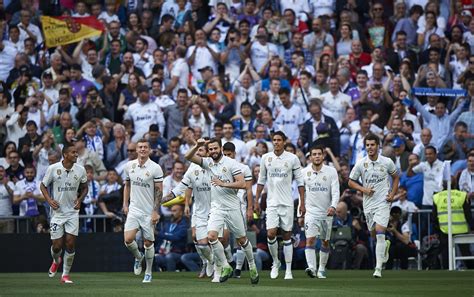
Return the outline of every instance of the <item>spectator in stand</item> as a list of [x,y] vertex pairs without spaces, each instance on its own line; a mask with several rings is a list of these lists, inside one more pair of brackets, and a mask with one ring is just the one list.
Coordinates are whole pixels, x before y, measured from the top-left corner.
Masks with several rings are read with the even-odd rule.
[[9,179],[4,167],[0,165],[0,234],[13,233],[15,227],[14,223],[15,223],[13,219],[2,219],[2,217],[9,216],[13,215],[12,205],[14,196],[15,184],[11,181]]
[[171,221],[160,224],[157,229],[158,233],[156,240],[157,243],[155,257],[157,268],[164,269],[169,272],[176,272],[176,266],[185,250],[187,238],[187,231],[189,227],[189,222],[183,215],[183,205],[173,205],[171,208]]
[[388,237],[391,243],[389,250],[389,259],[387,263],[387,269],[392,269],[394,266],[394,260],[399,260],[399,268],[404,269],[408,269],[408,257],[416,257],[417,253],[416,247],[411,241],[411,228],[408,221],[402,220],[403,217],[401,208],[397,206],[392,206],[390,213],[390,217],[387,229]]

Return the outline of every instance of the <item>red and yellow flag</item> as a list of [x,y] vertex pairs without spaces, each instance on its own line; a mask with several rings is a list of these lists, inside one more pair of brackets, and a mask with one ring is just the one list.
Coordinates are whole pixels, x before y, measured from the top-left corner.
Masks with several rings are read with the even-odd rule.
[[43,33],[44,31],[46,46],[50,48],[55,46],[78,42],[82,39],[100,35],[105,29],[103,24],[94,17],[85,17],[81,18],[77,17],[54,17],[42,16],[41,18]]

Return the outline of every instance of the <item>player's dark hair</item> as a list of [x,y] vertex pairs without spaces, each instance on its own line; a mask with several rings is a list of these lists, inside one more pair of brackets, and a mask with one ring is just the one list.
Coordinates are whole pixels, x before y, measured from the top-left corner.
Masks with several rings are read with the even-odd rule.
[[63,148],[62,149],[62,155],[64,155],[68,152],[70,148],[74,148],[74,145],[71,145],[65,144]]
[[372,133],[369,133],[364,139],[364,146],[366,145],[367,141],[375,141],[377,145],[380,145],[380,140],[378,136]]
[[284,94],[289,96],[290,94],[290,90],[286,88],[281,88],[278,93],[280,95]]
[[285,142],[287,139],[287,137],[284,132],[280,131],[277,131],[272,134],[272,139],[276,136],[281,136]]
[[92,171],[93,173],[94,169],[90,164],[86,164],[85,166],[84,164],[84,167],[87,173],[87,171]]
[[315,150],[321,150],[321,151],[324,155],[325,151],[325,147],[322,145],[315,145],[313,146],[312,146],[310,150],[310,154]]
[[222,147],[221,140],[217,138],[211,138],[208,143],[207,145],[209,146],[209,145],[213,143],[217,143],[220,148]]
[[26,172],[26,169],[33,169],[36,173],[36,167],[32,164],[29,164],[25,165],[24,171],[25,170]]
[[152,132],[159,132],[159,126],[156,124],[151,124],[149,127],[149,131]]
[[236,150],[236,149],[235,145],[231,142],[226,142],[223,146],[223,151],[228,151],[235,152]]

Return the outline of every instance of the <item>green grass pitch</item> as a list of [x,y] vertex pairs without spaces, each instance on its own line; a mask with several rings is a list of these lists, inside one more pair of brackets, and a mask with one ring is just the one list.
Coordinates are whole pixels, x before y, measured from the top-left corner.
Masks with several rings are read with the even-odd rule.
[[71,278],[75,283],[71,285],[59,284],[59,272],[54,279],[48,278],[47,273],[22,273],[0,274],[0,296],[139,296],[211,296],[228,297],[232,296],[249,297],[257,296],[262,297],[269,296],[273,297],[282,296],[290,297],[297,296],[320,296],[324,297],[339,296],[347,297],[352,296],[362,296],[366,297],[375,296],[445,296],[449,297],[474,296],[474,271],[449,272],[445,271],[383,271],[383,279],[372,279],[372,271],[328,271],[328,278],[323,280],[308,278],[303,271],[294,271],[294,280],[283,281],[284,270],[278,280],[270,280],[268,270],[260,273],[260,284],[252,286],[248,277],[248,273],[244,272],[241,279],[231,279],[227,282],[220,284],[211,283],[209,279],[197,279],[195,273],[154,273],[154,278],[151,284],[141,284],[142,276],[136,276],[131,273],[72,273]]

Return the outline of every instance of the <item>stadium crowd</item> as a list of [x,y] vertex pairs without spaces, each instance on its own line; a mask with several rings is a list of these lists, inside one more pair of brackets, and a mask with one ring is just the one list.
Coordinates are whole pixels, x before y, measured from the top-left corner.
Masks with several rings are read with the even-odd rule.
[[[437,211],[431,223],[417,224],[410,216],[419,209],[436,209],[433,196],[446,189],[443,182],[444,160],[451,160],[452,187],[465,194],[467,232],[474,231],[470,208],[474,190],[474,53],[474,1],[416,0],[275,0],[90,0],[18,1],[0,0],[0,228],[0,233],[13,233],[17,227],[13,220],[1,217],[15,215],[31,217],[31,225],[23,220],[19,227],[48,233],[48,207],[38,187],[49,165],[61,160],[60,148],[74,144],[80,153],[78,161],[87,171],[89,191],[81,209],[83,215],[103,214],[108,217],[108,231],[123,232],[122,183],[126,161],[137,159],[136,141],[143,137],[148,138],[153,150],[151,157],[164,171],[163,194],[168,195],[180,182],[189,164],[183,156],[198,138],[217,137],[236,146],[237,161],[247,164],[252,170],[255,195],[261,157],[274,148],[270,137],[274,131],[283,131],[289,138],[284,149],[297,155],[302,165],[306,167],[308,150],[317,143],[326,146],[327,160],[339,173],[341,198],[336,210],[329,268],[352,269],[373,268],[373,244],[362,213],[362,194],[348,187],[349,171],[366,154],[363,139],[369,132],[379,136],[383,155],[392,158],[401,176],[397,201],[393,203],[388,235],[392,242],[388,267],[408,268],[408,257],[416,256],[418,234],[439,233],[441,247],[446,244]],[[180,269],[199,271],[199,259],[188,239],[189,220],[182,205],[161,208],[161,220],[157,227],[156,266],[169,271]],[[40,16],[96,17],[106,27],[102,35],[53,48],[46,48]],[[248,228],[256,233],[256,263],[258,268],[267,267],[270,259],[264,220],[256,215]],[[304,268],[304,234],[295,217],[293,237],[295,265]],[[81,223],[81,232],[92,232],[92,219]],[[416,93],[419,88],[431,88],[432,92]],[[296,202],[298,195],[296,183],[293,191]]]

